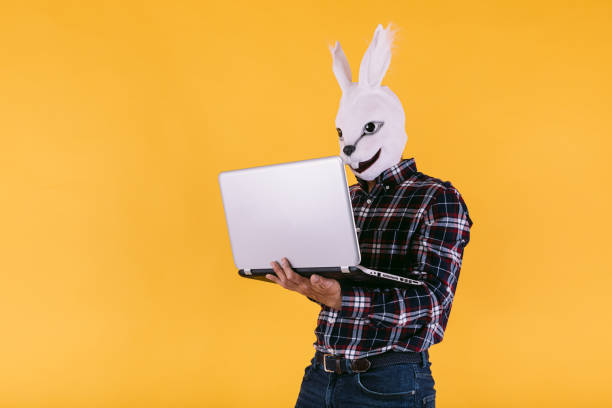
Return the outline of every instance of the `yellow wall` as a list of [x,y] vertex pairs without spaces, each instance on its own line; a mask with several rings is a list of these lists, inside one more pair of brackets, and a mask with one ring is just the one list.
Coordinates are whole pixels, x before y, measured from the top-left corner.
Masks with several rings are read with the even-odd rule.
[[445,340],[430,350],[440,407],[610,406],[609,367],[612,362],[610,290],[612,83],[612,3],[605,1],[322,2],[317,3],[95,2],[56,1],[0,3],[0,407],[293,407],[304,369],[311,356],[318,305],[274,285],[240,279],[233,264],[217,179],[219,171],[338,154],[334,120],[341,91],[332,73],[328,43],[340,40],[357,80],[359,62],[377,24],[392,22],[399,28],[390,69],[383,82],[398,94],[406,110],[408,142],[404,157],[415,157],[419,171],[453,182],[465,198],[474,223]]

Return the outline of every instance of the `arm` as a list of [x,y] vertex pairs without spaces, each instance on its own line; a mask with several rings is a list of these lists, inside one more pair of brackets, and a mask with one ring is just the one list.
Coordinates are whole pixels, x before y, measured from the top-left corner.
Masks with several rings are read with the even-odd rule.
[[409,327],[418,328],[428,325],[436,325],[436,333],[442,334],[446,326],[456,287],[462,260],[463,250],[469,241],[470,228],[472,224],[465,204],[457,191],[453,188],[444,188],[437,192],[423,217],[420,228],[415,234],[409,249],[409,257],[412,263],[410,272],[413,278],[422,280],[425,285],[403,288],[372,288],[358,287],[342,282],[341,287],[342,304],[338,317],[360,318],[369,320],[369,324],[379,327]]

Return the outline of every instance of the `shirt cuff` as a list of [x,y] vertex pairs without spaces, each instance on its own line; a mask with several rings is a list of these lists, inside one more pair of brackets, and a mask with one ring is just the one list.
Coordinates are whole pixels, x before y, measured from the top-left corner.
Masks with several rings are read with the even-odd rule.
[[320,302],[308,296],[306,297],[313,302],[314,302],[320,305],[321,306],[322,306],[324,305]]
[[364,288],[349,286],[341,286],[341,308],[339,311],[339,317],[348,317],[356,319],[367,318],[371,310],[371,298],[369,292]]

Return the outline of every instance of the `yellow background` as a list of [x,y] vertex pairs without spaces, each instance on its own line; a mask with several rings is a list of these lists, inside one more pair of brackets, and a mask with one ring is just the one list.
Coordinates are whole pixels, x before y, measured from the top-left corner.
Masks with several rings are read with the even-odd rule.
[[333,74],[328,44],[340,40],[357,81],[359,63],[377,24],[392,22],[398,29],[390,70],[383,81],[399,96],[406,111],[408,142],[404,157],[415,157],[419,171],[452,182],[463,195],[474,223],[445,339],[430,350],[439,407],[610,406],[609,367],[612,362],[610,300],[612,80],[612,5],[609,1],[399,2],[94,2],[1,2],[0,19],[0,407],[286,407],[294,405],[304,368],[312,355],[318,305],[273,285],[239,278],[233,264],[217,178],[220,171],[338,154],[334,120],[341,92]]

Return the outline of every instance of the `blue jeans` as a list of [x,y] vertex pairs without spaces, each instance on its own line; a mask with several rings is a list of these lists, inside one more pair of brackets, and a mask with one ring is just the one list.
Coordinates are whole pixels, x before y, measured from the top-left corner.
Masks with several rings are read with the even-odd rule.
[[295,408],[355,408],[376,407],[431,408],[435,407],[435,397],[436,393],[427,352],[421,352],[422,361],[418,363],[403,363],[374,368],[362,373],[348,373],[338,374],[325,372],[321,364],[317,364],[313,356],[310,365],[306,367]]

